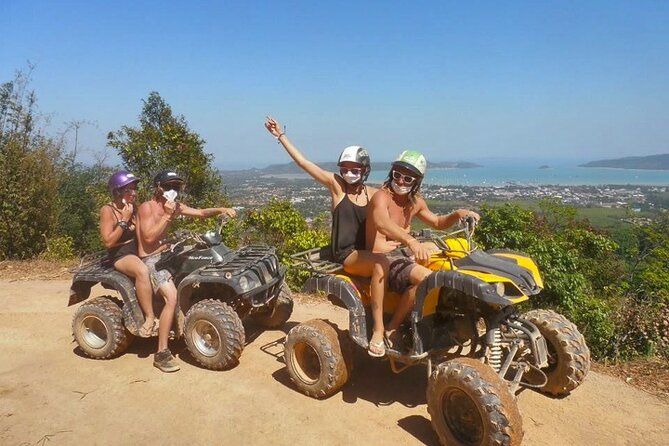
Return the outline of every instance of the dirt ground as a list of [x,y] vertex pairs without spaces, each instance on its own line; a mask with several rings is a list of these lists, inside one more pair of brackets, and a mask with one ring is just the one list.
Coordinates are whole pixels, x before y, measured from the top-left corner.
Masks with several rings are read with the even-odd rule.
[[[371,359],[362,351],[356,353],[354,375],[342,392],[320,402],[294,391],[282,362],[284,333],[298,322],[319,316],[346,327],[346,315],[342,310],[313,299],[297,298],[294,314],[282,331],[257,332],[247,326],[247,343],[238,366],[229,371],[213,372],[196,366],[181,341],[172,346],[183,369],[175,374],[163,374],[151,365],[156,340],[136,339],[126,354],[107,362],[82,358],[72,340],[70,325],[74,308],[66,306],[69,294],[69,280],[8,280],[0,270],[0,391],[0,445],[141,444],[228,444],[232,443],[289,445],[400,444],[439,444],[430,424],[425,395],[426,370],[417,366],[396,376],[385,361]],[[526,390],[517,398],[525,429],[524,445],[667,445],[669,438],[669,404],[661,399],[633,387],[619,379],[592,371],[583,385],[567,398],[554,399]]]

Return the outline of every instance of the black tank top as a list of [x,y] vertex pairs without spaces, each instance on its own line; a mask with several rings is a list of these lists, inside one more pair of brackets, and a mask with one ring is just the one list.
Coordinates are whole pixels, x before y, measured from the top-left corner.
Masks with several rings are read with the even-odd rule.
[[[134,222],[135,218],[136,208],[133,208],[133,213],[130,219],[127,223],[128,223],[128,228],[124,228],[122,236],[117,241],[115,246],[123,244],[135,238],[135,233]],[[111,204],[107,205],[112,208],[114,217],[115,217],[117,224],[120,220],[119,215],[121,213]]]
[[366,186],[364,186],[364,191],[367,198],[367,203],[363,206],[359,206],[355,204],[349,199],[348,194],[345,194],[342,200],[338,203],[333,212],[331,240],[332,254],[335,261],[341,262],[354,250],[364,250],[366,246],[366,239],[365,226],[367,211],[367,206],[369,199]]

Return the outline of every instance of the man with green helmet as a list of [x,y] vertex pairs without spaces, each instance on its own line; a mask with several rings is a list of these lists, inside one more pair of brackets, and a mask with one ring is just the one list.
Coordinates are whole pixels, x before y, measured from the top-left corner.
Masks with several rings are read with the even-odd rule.
[[397,328],[409,314],[413,306],[417,286],[432,272],[427,268],[419,264],[428,262],[431,254],[435,249],[434,245],[420,242],[410,235],[411,220],[416,217],[435,229],[446,229],[464,218],[472,217],[478,221],[479,215],[471,210],[458,209],[447,215],[439,216],[430,211],[425,201],[420,194],[420,186],[425,175],[427,163],[425,157],[417,151],[404,150],[392,164],[389,174],[380,191],[372,197],[366,225],[367,248],[374,253],[383,253],[389,258],[390,264],[388,282],[390,290],[401,293],[402,297],[389,324],[385,328],[386,340],[391,349]]

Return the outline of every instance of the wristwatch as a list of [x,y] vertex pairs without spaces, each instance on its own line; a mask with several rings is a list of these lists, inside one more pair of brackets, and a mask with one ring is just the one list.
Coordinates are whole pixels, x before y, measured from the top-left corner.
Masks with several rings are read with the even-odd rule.
[[128,229],[128,225],[126,221],[122,220],[119,220],[116,225],[117,226],[121,227],[122,229],[126,230]]

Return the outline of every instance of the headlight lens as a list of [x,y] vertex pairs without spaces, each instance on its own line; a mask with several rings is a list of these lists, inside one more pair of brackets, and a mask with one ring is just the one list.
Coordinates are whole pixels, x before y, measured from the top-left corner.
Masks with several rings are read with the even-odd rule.
[[505,294],[505,286],[503,282],[498,282],[491,284],[495,287],[496,293],[500,296],[504,296]]
[[239,285],[243,292],[246,292],[260,285],[259,281],[251,274],[247,274],[242,276],[239,280]]

